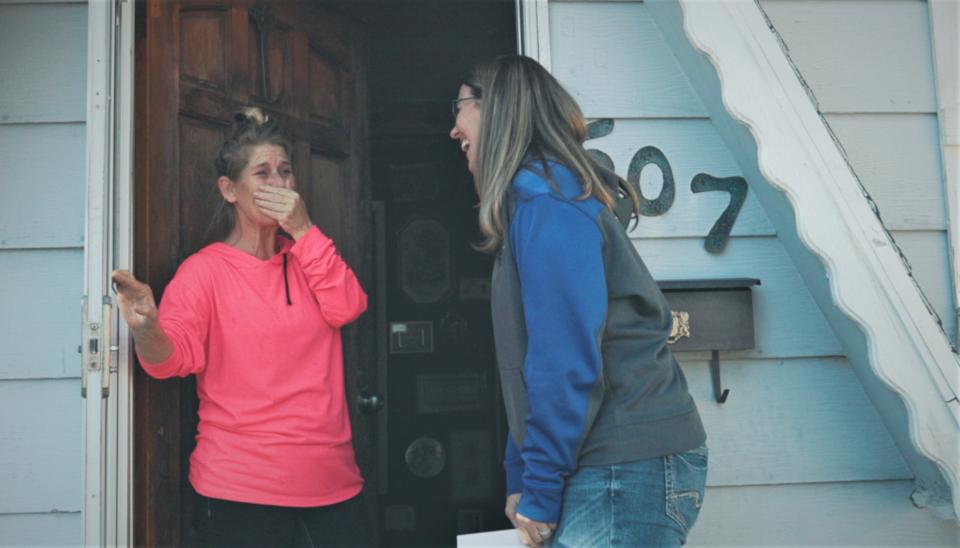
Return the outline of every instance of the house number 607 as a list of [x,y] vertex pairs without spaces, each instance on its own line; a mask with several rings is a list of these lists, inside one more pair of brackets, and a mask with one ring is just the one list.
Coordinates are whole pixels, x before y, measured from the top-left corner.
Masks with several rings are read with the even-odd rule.
[[[628,169],[627,180],[635,189],[640,199],[640,214],[651,217],[663,215],[672,207],[675,197],[675,181],[671,165],[661,150],[653,146],[645,146],[634,153]],[[689,189],[694,193],[721,191],[729,193],[730,201],[707,235],[704,246],[709,253],[720,253],[726,247],[732,228],[745,200],[748,187],[746,180],[742,177],[732,177],[720,178],[702,172],[692,178]],[[654,199],[646,198],[640,186],[640,177],[644,168],[652,164],[658,167],[662,175],[662,184],[660,194]],[[587,140],[603,137],[612,133],[614,126],[614,119],[599,119],[589,123],[587,127]],[[614,163],[608,155],[600,150],[591,149],[587,151],[600,163],[609,169],[614,171]]]

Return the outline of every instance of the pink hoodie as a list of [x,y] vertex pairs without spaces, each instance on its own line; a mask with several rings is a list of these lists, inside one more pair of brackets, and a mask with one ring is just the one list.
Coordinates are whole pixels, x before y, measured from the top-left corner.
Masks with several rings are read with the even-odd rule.
[[314,227],[297,243],[284,239],[281,251],[266,262],[221,242],[210,245],[185,260],[165,290],[159,310],[160,324],[175,346],[170,358],[158,364],[141,363],[149,375],[159,378],[196,374],[199,409],[198,443],[190,459],[190,481],[199,494],[219,499],[280,506],[324,506],[347,500],[361,491],[363,481],[355,461],[345,394],[340,327],[356,319],[367,307],[367,298],[355,276],[338,254],[331,240]]

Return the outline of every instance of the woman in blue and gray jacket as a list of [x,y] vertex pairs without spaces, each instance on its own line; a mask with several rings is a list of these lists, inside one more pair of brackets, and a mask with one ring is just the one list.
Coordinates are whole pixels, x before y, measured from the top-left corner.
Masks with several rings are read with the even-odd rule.
[[481,251],[496,253],[491,295],[496,352],[510,430],[506,445],[507,495],[506,512],[526,545],[582,546],[680,546],[702,507],[708,455],[702,423],[682,372],[666,343],[673,323],[670,308],[625,232],[626,220],[638,210],[637,195],[630,186],[592,161],[583,147],[586,123],[576,102],[545,69],[530,58],[511,54],[479,64],[463,82],[453,106],[457,118],[449,136],[461,143],[480,198]]

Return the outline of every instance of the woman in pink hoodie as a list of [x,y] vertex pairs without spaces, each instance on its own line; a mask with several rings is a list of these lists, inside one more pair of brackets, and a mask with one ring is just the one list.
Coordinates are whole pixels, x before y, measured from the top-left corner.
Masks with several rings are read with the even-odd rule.
[[[291,144],[275,122],[253,107],[237,115],[238,127],[222,147],[215,162],[228,228],[226,236],[186,259],[165,290],[158,310],[150,288],[125,271],[113,272],[120,310],[134,337],[137,355],[146,372],[157,379],[196,374],[199,405],[197,444],[191,456],[189,480],[204,499],[210,546],[354,545],[367,543],[360,495],[363,481],[355,460],[345,396],[340,328],[358,317],[367,307],[367,296],[329,238],[313,225],[297,189],[290,159]],[[294,239],[278,235],[278,228]]]

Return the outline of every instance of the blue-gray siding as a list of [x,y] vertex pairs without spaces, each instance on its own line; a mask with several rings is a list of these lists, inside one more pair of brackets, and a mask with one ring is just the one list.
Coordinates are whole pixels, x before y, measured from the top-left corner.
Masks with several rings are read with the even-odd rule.
[[[702,172],[724,177],[744,174],[743,159],[729,149],[642,2],[563,2],[550,4],[551,56],[553,72],[578,100],[588,118],[615,118],[615,132],[588,144],[608,154],[624,175],[635,151],[650,144],[663,150],[674,172],[677,194],[673,207],[663,217],[643,218],[631,236],[657,279],[745,277],[761,278],[763,285],[753,290],[757,346],[754,350],[721,354],[724,385],[732,391],[725,405],[714,403],[705,353],[687,353],[679,356],[707,427],[712,458],[706,507],[690,543],[697,545],[834,544],[950,544],[957,528],[913,507],[909,499],[913,475],[847,359],[839,341],[793,263],[766,212],[751,191],[724,253],[715,256],[703,250],[704,237],[729,200],[723,193],[692,194],[691,177]],[[897,238],[906,253],[917,256],[917,275],[940,310],[950,310],[949,290],[943,283],[946,268],[943,235],[942,187],[938,167],[925,164],[936,152],[936,130],[923,106],[910,120],[894,113],[897,130],[913,137],[908,161],[925,165],[905,167],[874,145],[884,140],[860,141],[847,152],[869,164],[871,158],[886,157],[877,192],[899,220],[892,228],[907,225],[909,233]],[[658,195],[661,173],[652,167],[645,170],[640,181],[646,197]],[[899,88],[872,90],[875,95],[905,101]],[[930,40],[924,28],[915,26],[907,35],[913,42]],[[837,130],[856,134],[864,129],[856,122]],[[879,29],[857,30],[857,38]],[[905,173],[912,188],[901,189]],[[937,209],[932,222],[926,220],[930,209]]]
[[943,321],[946,335],[956,344],[957,326],[950,277],[946,223],[946,201],[942,175],[937,121],[936,91],[927,5],[923,0],[764,0],[760,3],[788,48],[790,56],[815,95],[820,110],[839,139],[855,172],[878,206],[882,218],[908,260],[919,285]]
[[0,194],[0,293],[3,312],[0,316],[0,486],[0,545],[74,545],[80,542],[81,456],[81,404],[78,375],[79,301],[82,290],[84,163],[87,25],[87,6],[82,2],[57,3],[0,3],[0,164],[4,165]]

